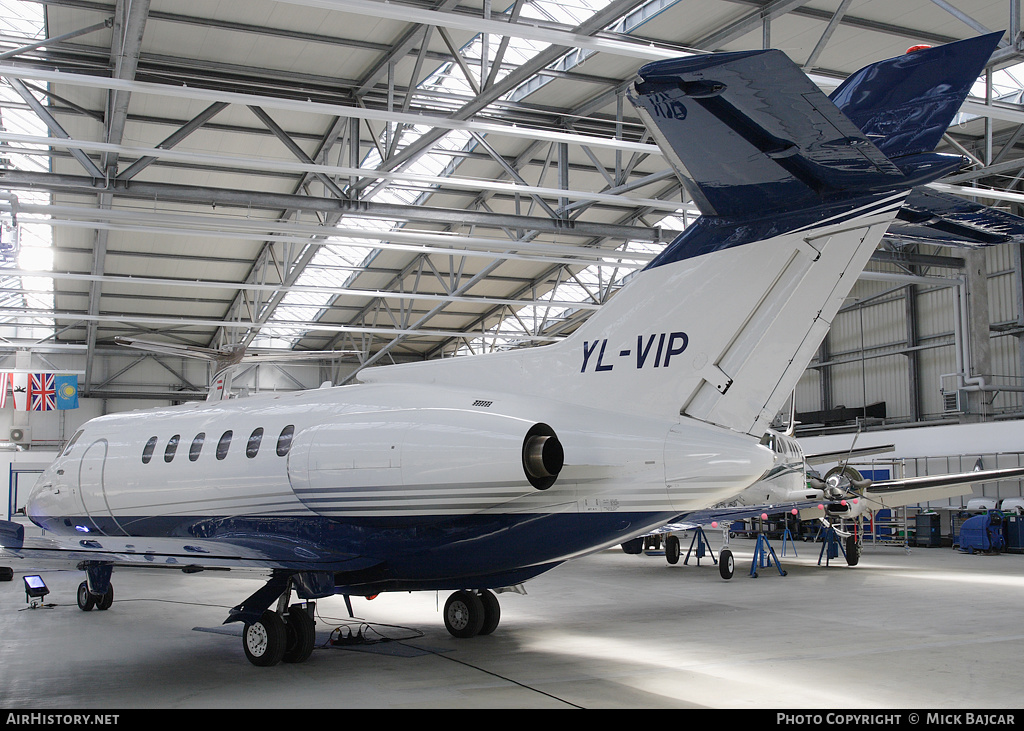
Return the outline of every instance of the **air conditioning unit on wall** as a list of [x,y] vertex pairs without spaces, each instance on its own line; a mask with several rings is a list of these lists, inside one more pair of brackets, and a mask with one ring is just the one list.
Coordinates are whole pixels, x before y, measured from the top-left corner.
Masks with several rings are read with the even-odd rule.
[[12,443],[27,445],[31,440],[31,433],[30,428],[26,426],[20,427],[11,427],[9,431],[9,438]]

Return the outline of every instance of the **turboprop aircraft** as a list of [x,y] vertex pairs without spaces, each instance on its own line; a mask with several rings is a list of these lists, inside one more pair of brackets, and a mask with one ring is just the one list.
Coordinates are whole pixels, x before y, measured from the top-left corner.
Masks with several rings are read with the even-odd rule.
[[207,570],[264,569],[271,574],[265,585],[231,610],[226,622],[242,622],[245,655],[258,666],[307,659],[313,646],[312,601],[331,595],[370,595],[385,591],[452,591],[442,613],[450,633],[463,638],[494,631],[501,614],[493,591],[519,584],[568,560],[622,543],[686,513],[711,507],[755,483],[773,464],[773,453],[760,439],[788,397],[866,262],[914,189],[962,167],[964,159],[932,152],[996,46],[997,33],[874,63],[827,97],[782,52],[774,50],[698,55],[643,66],[630,96],[703,214],[607,304],[564,340],[546,347],[363,370],[360,384],[285,394],[268,394],[105,416],[87,422],[39,479],[27,502],[27,514],[48,536],[28,539],[19,523],[0,523],[5,558],[25,565],[46,559],[85,570],[79,605],[110,606],[112,572],[138,567],[190,573]]
[[[1024,467],[972,471],[960,473],[881,480],[866,478],[849,463],[853,459],[894,451],[892,444],[805,455],[801,444],[792,434],[769,429],[760,442],[774,452],[774,464],[759,480],[735,496],[710,508],[681,515],[647,535],[663,536],[666,560],[671,564],[677,563],[680,555],[679,533],[709,526],[727,531],[731,522],[768,515],[795,514],[804,519],[821,519],[825,525],[837,524],[844,519],[856,519],[872,510],[888,509],[959,496],[972,492],[972,485],[1024,478]],[[861,555],[863,534],[849,533],[844,535],[844,555],[849,566],[857,565]],[[734,572],[734,560],[731,549],[723,547],[720,552],[719,568],[722,578],[731,579]],[[622,547],[628,553],[642,553],[641,539],[634,539]],[[839,462],[821,477],[812,467]]]

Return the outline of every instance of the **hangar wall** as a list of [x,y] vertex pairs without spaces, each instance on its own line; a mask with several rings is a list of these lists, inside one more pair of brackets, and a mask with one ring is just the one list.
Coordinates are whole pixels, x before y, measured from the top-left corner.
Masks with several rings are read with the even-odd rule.
[[[961,370],[956,351],[966,338],[970,326],[961,316],[956,280],[962,277],[963,271],[873,264],[875,272],[928,277],[916,284],[862,279],[855,287],[848,302],[835,319],[818,356],[800,381],[796,396],[797,412],[819,412],[843,406],[858,407],[885,402],[885,424],[905,424],[918,421],[952,420],[1024,416],[1022,396],[1021,341],[1022,327],[1019,246],[1000,245],[984,248],[989,330],[988,351],[989,365],[982,371],[976,366],[969,375],[985,375],[999,390],[987,391],[980,413],[971,413],[962,405],[956,405],[956,373]],[[953,257],[963,252],[953,249]]]
[[[882,431],[859,435],[856,442],[857,448],[893,444],[895,451],[867,460],[856,466],[883,467],[896,462],[905,470],[904,477],[928,474],[934,475],[973,470],[980,458],[984,469],[997,469],[1024,466],[1024,421],[1014,420],[996,422],[940,425]],[[850,448],[854,435],[849,433],[804,438],[800,440],[806,454],[836,451]],[[1024,496],[1024,479],[975,486],[973,496],[1003,498]],[[932,507],[943,505],[964,505],[971,495],[928,503]]]

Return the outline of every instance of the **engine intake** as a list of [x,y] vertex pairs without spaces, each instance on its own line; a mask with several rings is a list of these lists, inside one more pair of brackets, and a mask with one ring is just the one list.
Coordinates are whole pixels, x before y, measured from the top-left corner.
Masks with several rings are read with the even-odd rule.
[[563,448],[554,431],[546,424],[539,423],[531,427],[524,439],[522,453],[523,467],[527,478],[534,487],[539,490],[545,490],[553,485],[564,464],[564,453]]

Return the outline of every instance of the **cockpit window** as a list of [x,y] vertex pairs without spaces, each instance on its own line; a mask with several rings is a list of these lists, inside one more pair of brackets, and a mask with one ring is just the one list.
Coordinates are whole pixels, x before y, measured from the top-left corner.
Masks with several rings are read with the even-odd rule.
[[264,431],[263,427],[258,427],[253,431],[248,440],[246,450],[246,455],[249,459],[256,457],[258,452]]
[[199,433],[193,440],[190,449],[189,456],[189,460],[194,462],[199,458],[205,439],[205,433]]
[[283,457],[287,455],[289,451],[294,433],[295,425],[287,425],[281,432],[278,438],[276,452],[278,456]]
[[66,446],[61,455],[62,456],[66,456],[71,450],[74,445],[83,433],[83,430],[78,430],[73,436]]
[[165,449],[164,457],[164,461],[170,463],[173,459],[181,436],[177,434],[170,438]]
[[158,439],[155,435],[147,441],[142,454],[142,460],[143,464],[147,464],[151,461]]
[[225,459],[228,453],[233,432],[229,430],[223,433],[218,443],[216,453],[216,457],[219,461]]

